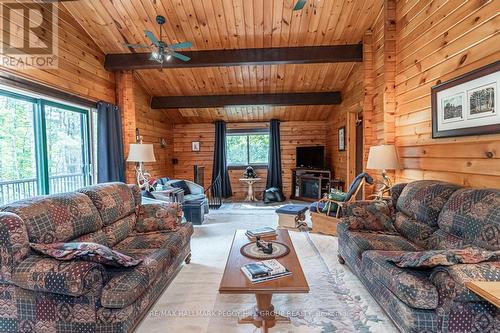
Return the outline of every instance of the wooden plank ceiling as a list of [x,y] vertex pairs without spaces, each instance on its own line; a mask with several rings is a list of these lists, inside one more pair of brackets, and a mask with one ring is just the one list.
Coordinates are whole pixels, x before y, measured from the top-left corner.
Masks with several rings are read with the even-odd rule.
[[[296,0],[154,0],[132,1],[119,0],[111,1],[88,0],[67,2],[63,4],[94,40],[105,54],[132,52],[123,43],[149,43],[142,31],[149,30],[159,36],[159,28],[155,21],[156,14],[164,15],[167,20],[163,40],[170,44],[185,41],[194,42],[191,51],[229,49],[339,45],[359,43],[365,31],[372,26],[383,4],[383,0],[322,0],[316,3],[316,11],[312,7],[312,1],[301,11],[291,11]],[[150,96],[174,96],[267,93],[341,91],[355,63],[330,63],[328,64],[245,66],[198,68],[185,68],[162,70],[135,70],[138,80]],[[310,106],[276,107],[250,106],[203,109],[164,110],[177,122],[201,122],[222,119],[229,121],[262,121],[277,117],[282,120],[325,120],[333,106]]]

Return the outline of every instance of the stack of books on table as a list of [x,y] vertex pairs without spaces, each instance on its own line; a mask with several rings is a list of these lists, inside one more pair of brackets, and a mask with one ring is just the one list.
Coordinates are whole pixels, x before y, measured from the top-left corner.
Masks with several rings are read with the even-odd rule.
[[255,238],[258,236],[263,238],[266,237],[276,237],[277,234],[275,229],[270,227],[262,227],[264,228],[260,228],[248,230],[246,232],[247,237],[251,238]]
[[252,283],[257,283],[277,279],[282,277],[291,275],[292,273],[289,271],[275,259],[272,259],[259,262],[251,263],[245,265],[241,267],[241,269],[245,275]]

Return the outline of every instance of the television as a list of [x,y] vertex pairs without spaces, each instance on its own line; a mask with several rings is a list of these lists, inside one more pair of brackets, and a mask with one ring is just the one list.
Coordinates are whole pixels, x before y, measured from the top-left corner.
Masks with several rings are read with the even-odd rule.
[[309,147],[296,147],[296,167],[301,168],[320,169],[324,169],[325,165],[325,146],[313,146]]

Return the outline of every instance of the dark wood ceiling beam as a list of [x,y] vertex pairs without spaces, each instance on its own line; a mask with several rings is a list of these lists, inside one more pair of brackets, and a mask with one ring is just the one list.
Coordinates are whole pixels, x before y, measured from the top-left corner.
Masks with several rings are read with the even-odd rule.
[[[327,63],[350,62],[362,62],[362,44],[352,44],[348,45],[320,46],[302,47],[280,48],[243,49],[231,50],[179,51],[192,59],[186,62],[173,58],[169,61],[163,64],[163,68],[182,68],[236,66],[255,65],[300,64]],[[107,54],[105,58],[105,68],[110,71],[125,70],[158,69],[162,66],[155,61],[149,60],[151,53],[129,53],[127,54]]]
[[341,96],[340,92],[316,92],[314,93],[294,93],[272,94],[255,94],[233,95],[215,95],[193,96],[161,96],[153,97],[151,101],[151,109],[168,109],[191,108],[209,108],[231,106],[258,105],[275,106],[308,105],[329,105],[341,103]]

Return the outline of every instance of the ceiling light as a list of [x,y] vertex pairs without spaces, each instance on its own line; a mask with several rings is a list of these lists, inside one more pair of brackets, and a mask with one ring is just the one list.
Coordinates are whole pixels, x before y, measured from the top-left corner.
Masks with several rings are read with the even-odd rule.
[[169,54],[166,55],[166,60],[169,61],[171,60],[172,56]]

